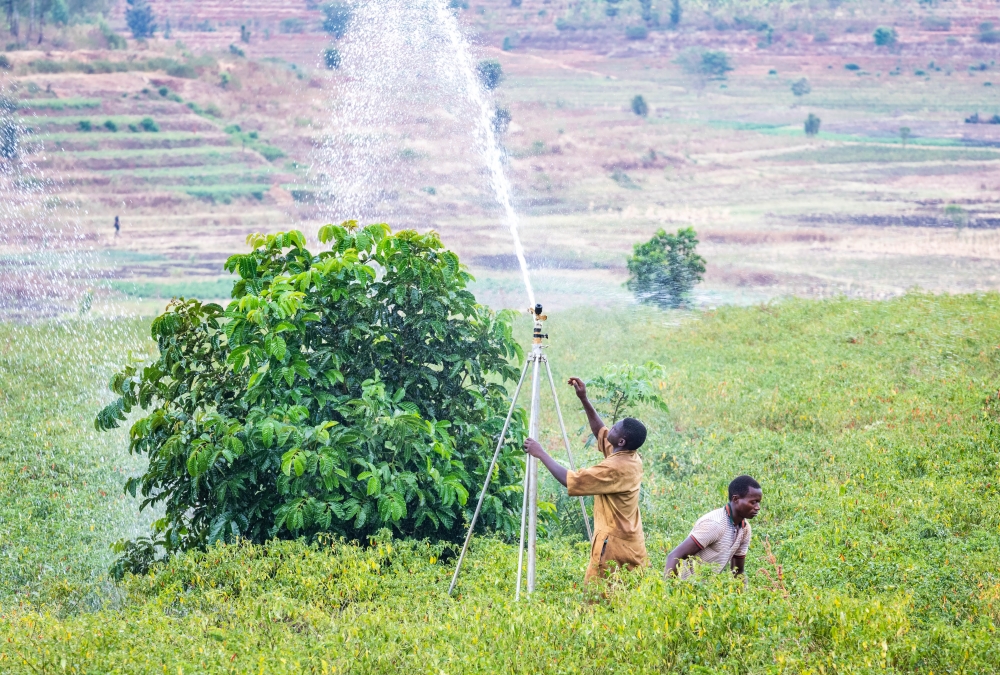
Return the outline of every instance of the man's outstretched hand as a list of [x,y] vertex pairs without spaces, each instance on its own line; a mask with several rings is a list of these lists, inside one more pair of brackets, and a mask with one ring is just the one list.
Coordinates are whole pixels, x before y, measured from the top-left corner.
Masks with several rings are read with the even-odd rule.
[[555,461],[544,449],[538,441],[529,437],[524,441],[524,448],[525,452],[541,461],[552,474],[555,479],[565,487],[567,484],[567,469]]
[[538,441],[529,437],[525,441],[523,446],[526,453],[534,457],[539,458],[546,454],[544,449]]
[[568,380],[568,384],[574,388],[576,394],[581,400],[585,400],[587,397],[587,392],[585,383],[579,377],[572,377]]

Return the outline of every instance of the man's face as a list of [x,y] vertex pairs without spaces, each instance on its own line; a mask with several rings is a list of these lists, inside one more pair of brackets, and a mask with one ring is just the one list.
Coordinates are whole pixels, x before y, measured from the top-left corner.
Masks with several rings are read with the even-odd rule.
[[734,514],[738,519],[752,519],[760,512],[762,497],[762,489],[751,487],[743,497],[733,497],[731,501]]
[[609,430],[607,437],[608,442],[618,450],[624,449],[625,445],[624,441],[623,422],[619,421]]

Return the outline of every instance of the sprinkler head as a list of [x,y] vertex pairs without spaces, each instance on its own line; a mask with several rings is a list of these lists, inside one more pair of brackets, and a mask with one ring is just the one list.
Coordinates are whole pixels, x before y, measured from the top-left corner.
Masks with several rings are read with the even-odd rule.
[[534,313],[536,316],[542,314],[543,308],[542,306],[540,303],[536,304],[534,309]]

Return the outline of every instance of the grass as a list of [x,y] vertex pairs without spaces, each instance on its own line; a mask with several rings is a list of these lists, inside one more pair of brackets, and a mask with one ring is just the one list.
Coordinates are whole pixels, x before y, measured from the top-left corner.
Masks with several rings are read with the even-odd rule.
[[175,281],[167,282],[115,280],[108,285],[113,289],[129,297],[168,299],[176,297],[219,299],[229,299],[234,281],[230,278],[221,278],[216,280],[206,281]]
[[[445,596],[454,560],[442,544],[381,540],[366,548],[343,543],[276,542],[263,547],[233,546],[179,557],[149,574],[109,588],[98,574],[108,555],[94,543],[111,540],[131,505],[114,499],[124,478],[105,469],[126,461],[123,436],[100,440],[86,426],[98,403],[92,389],[124,356],[130,341],[104,337],[103,324],[3,326],[3,431],[0,437],[0,546],[10,561],[1,577],[0,664],[13,672],[417,672],[955,673],[998,673],[995,631],[1000,621],[1000,436],[997,379],[1000,373],[1000,294],[970,296],[907,295],[892,301],[795,301],[687,315],[631,309],[557,312],[547,324],[556,378],[597,375],[607,362],[658,360],[668,368],[661,389],[671,413],[635,410],[652,431],[644,449],[643,518],[654,569],[615,579],[605,600],[590,601],[580,585],[587,554],[572,507],[547,479],[541,491],[560,505],[560,519],[539,548],[539,592],[528,601],[511,601],[517,546],[487,538],[476,538],[455,599]],[[659,580],[666,550],[684,538],[696,517],[722,503],[727,480],[744,471],[760,479],[766,497],[748,559],[750,590],[719,575],[696,584]],[[577,447],[584,418],[562,387],[564,411]],[[542,442],[557,448],[554,413],[545,402]],[[579,450],[578,462],[595,462],[593,449]],[[97,527],[86,551],[79,538]],[[45,344],[49,351],[10,347]]]
[[804,161],[825,164],[939,162],[964,161],[1000,161],[1000,152],[985,150],[966,149],[958,150],[949,149],[935,150],[920,148],[904,148],[897,146],[847,145],[820,149],[792,152],[770,157],[770,161]]
[[89,109],[100,108],[103,103],[102,99],[94,98],[67,98],[65,99],[33,99],[19,100],[17,103],[18,108],[22,110],[55,110],[78,109]]

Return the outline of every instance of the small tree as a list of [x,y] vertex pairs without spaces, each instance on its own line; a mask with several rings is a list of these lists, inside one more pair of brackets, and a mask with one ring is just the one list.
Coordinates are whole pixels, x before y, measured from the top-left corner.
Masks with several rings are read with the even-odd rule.
[[323,57],[326,68],[331,70],[340,68],[341,64],[341,55],[337,49],[332,47],[324,50]]
[[682,18],[682,8],[680,0],[671,0],[671,9],[669,15],[669,21],[672,28],[678,27]]
[[904,149],[908,140],[911,136],[911,129],[906,126],[899,128],[899,135]]
[[127,6],[125,16],[126,23],[131,31],[135,39],[139,40],[149,38],[153,36],[156,29],[155,18],[153,14],[153,9],[147,0],[127,0]]
[[654,24],[654,15],[652,11],[652,0],[639,0],[641,17],[646,24]]
[[897,43],[898,35],[894,28],[882,26],[876,29],[873,34],[874,44],[878,46],[892,47]]
[[586,381],[587,386],[595,391],[592,401],[605,418],[609,418],[612,425],[622,417],[627,416],[636,406],[645,404],[664,412],[670,411],[659,393],[666,375],[665,367],[650,360],[645,365],[635,366],[628,363],[607,366],[599,377]]
[[809,82],[806,78],[802,78],[792,83],[791,90],[796,97],[800,97],[810,93],[811,91],[811,86]]
[[610,17],[614,17],[618,15],[619,11],[618,4],[623,0],[606,0],[607,5],[605,9],[605,14]]
[[342,38],[348,27],[352,14],[350,6],[343,2],[333,2],[323,6],[324,17],[323,26],[324,30],[332,37],[336,39]]
[[[15,101],[0,95],[0,160],[14,161],[19,155],[21,130],[16,117],[17,107]],[[0,171],[4,170],[0,164]]]
[[[96,416],[97,429],[115,428],[135,406],[148,414],[131,425],[130,451],[150,458],[144,474],[126,481],[126,492],[143,495],[142,507],[159,506],[165,514],[154,525],[154,543],[170,552],[243,539],[259,543],[272,537],[293,538],[327,532],[363,541],[385,527],[402,536],[456,540],[461,536],[486,472],[510,402],[503,383],[518,376],[511,362],[523,356],[512,335],[511,313],[497,314],[477,303],[467,287],[472,277],[434,233],[391,232],[386,225],[359,226],[352,222],[320,228],[319,239],[332,248],[316,255],[308,250],[301,232],[250,236],[251,253],[232,256],[224,267],[238,276],[228,308],[192,300],[174,300],[151,327],[160,355],[146,367],[129,366],[112,378],[110,387],[118,398]],[[518,414],[481,513],[487,525],[509,536],[517,531],[523,461],[524,415]],[[120,547],[127,557],[117,569],[142,570],[155,548],[140,542]]]
[[662,308],[678,308],[686,302],[695,284],[700,282],[705,271],[705,260],[695,252],[698,241],[695,231],[691,228],[679,229],[676,235],[668,234],[661,228],[649,242],[635,245],[633,255],[628,258],[628,268],[630,275],[627,286],[640,302],[654,304]]
[[707,79],[724,79],[727,73],[734,69],[726,52],[709,50],[687,49],[676,60],[688,73]]
[[509,108],[499,106],[495,108],[492,124],[494,132],[497,136],[501,136],[506,133],[512,120],[512,115]]
[[477,72],[481,85],[488,91],[493,91],[499,86],[505,77],[500,61],[489,59],[478,62]]
[[804,124],[804,128],[805,134],[809,137],[814,137],[819,133],[821,121],[819,117],[812,113],[810,113],[807,118]]
[[632,100],[631,104],[631,108],[634,113],[640,117],[644,117],[648,116],[649,109],[644,97],[640,95],[636,95]]
[[242,43],[249,44],[251,37],[251,32],[245,24],[241,26],[240,31],[241,33],[240,38]]

